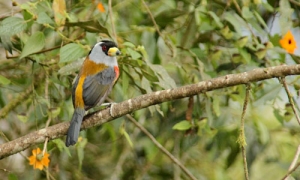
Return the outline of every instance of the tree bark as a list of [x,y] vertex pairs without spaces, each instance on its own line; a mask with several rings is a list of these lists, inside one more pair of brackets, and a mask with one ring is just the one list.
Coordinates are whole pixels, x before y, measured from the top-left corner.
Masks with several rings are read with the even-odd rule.
[[[80,130],[82,130],[101,125],[112,120],[137,110],[161,103],[173,100],[191,96],[210,91],[222,88],[264,80],[279,77],[283,77],[291,75],[300,75],[300,65],[282,65],[273,67],[256,69],[246,72],[227,75],[209,80],[199,82],[199,83],[188,85],[172,89],[158,91],[136,97],[113,105],[112,107],[94,113],[86,116]],[[24,150],[31,146],[44,142],[47,137],[51,140],[65,135],[69,126],[69,122],[65,122],[41,129],[9,142],[0,145],[0,159],[1,159]],[[113,116],[111,116],[110,111],[111,111]]]

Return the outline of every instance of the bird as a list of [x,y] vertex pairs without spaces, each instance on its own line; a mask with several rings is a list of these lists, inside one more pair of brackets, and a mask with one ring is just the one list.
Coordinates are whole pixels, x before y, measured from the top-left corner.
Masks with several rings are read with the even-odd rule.
[[102,40],[94,45],[88,55],[85,59],[83,63],[72,87],[72,100],[74,108],[74,111],[67,134],[66,141],[66,146],[74,145],[77,142],[83,118],[87,110],[103,103],[108,95],[111,93],[112,88],[119,76],[119,69],[116,56],[120,55],[121,53],[117,46],[115,42],[108,40]]

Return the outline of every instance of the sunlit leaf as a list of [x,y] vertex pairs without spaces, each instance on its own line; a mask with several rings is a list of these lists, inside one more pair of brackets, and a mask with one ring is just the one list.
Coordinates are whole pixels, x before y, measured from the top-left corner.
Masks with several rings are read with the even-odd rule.
[[53,0],[53,4],[52,7],[54,12],[54,16],[55,22],[58,26],[64,25],[65,24],[66,16],[66,5],[65,0]]
[[41,32],[36,32],[36,33],[29,37],[29,38],[25,44],[24,48],[23,49],[21,54],[20,55],[20,59],[25,57],[29,55],[39,51],[43,49],[45,45],[45,38],[43,33]]
[[186,130],[190,129],[192,126],[191,122],[186,120],[182,121],[180,121],[180,122],[175,124],[172,128],[172,129],[177,130],[183,131]]
[[38,14],[37,22],[41,24],[54,24],[54,21],[44,12],[42,12]]
[[79,45],[75,43],[71,43],[64,46],[60,49],[60,61],[61,63],[66,62],[74,61],[78,59],[79,58],[83,57],[85,52],[82,46]]
[[9,17],[5,19],[0,23],[0,34],[1,36],[5,35],[6,36],[10,36],[21,32],[26,29],[27,25],[25,21],[21,18],[17,17]]
[[0,84],[5,85],[6,85],[10,84],[11,81],[5,77],[1,75],[0,76]]

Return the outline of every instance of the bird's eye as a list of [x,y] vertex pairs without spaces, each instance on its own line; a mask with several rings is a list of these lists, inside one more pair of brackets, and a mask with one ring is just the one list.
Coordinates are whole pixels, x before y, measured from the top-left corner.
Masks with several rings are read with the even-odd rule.
[[107,47],[104,45],[103,44],[102,49],[104,52],[107,50]]

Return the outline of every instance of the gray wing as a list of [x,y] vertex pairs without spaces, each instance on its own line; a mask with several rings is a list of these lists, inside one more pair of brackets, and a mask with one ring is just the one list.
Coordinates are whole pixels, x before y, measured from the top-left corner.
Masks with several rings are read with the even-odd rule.
[[85,108],[86,110],[93,107],[98,104],[102,104],[103,102],[111,91],[111,90],[113,86],[114,80],[116,76],[115,75],[114,68],[110,67],[95,75],[86,77],[86,78],[83,84],[83,99],[85,104]]

